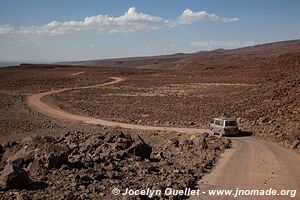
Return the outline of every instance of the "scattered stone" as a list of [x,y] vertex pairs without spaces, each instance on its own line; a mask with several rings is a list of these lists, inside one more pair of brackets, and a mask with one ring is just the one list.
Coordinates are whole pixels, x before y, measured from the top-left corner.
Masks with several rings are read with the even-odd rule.
[[34,160],[35,156],[35,149],[31,148],[27,146],[25,146],[14,154],[10,156],[7,160],[7,162],[21,167],[26,167]]
[[67,145],[65,144],[63,144],[47,145],[47,143],[43,149],[40,149],[40,151],[37,156],[39,157],[41,158],[39,158],[44,167],[48,169],[56,168],[60,168],[62,164],[64,164],[68,162],[69,149]]
[[172,145],[171,146],[175,147],[179,147],[179,143],[178,139],[174,138],[173,138],[168,142]]
[[137,135],[133,135],[133,144],[129,147],[128,152],[130,154],[134,154],[134,155],[139,157],[143,159],[150,159],[150,158],[152,151],[152,147],[144,142],[144,140],[139,136],[141,135],[135,134]]
[[2,145],[0,143],[0,154],[1,156],[4,152],[4,149]]
[[300,140],[297,140],[292,143],[292,147],[293,149],[297,149],[300,145]]
[[32,181],[29,173],[19,166],[11,164],[7,164],[2,172],[2,174],[0,177],[0,185],[2,188],[9,189],[19,189],[28,187],[29,185]]
[[[174,137],[174,133],[156,134],[150,134],[147,138],[147,144],[139,134],[128,134],[116,129],[105,132],[108,134],[92,134],[80,132],[74,132],[66,133],[62,138],[42,137],[37,136],[26,138],[20,143],[5,149],[5,159],[0,165],[7,165],[1,176],[2,184],[5,191],[0,191],[0,195],[7,199],[13,199],[14,197],[9,196],[13,188],[22,195],[26,195],[30,199],[106,199],[111,199],[111,187],[125,188],[129,187],[131,188],[142,185],[147,188],[163,188],[167,187],[182,188],[194,185],[207,169],[212,167],[216,157],[220,154],[225,147],[226,143],[224,141],[208,135],[196,135],[192,138],[184,134],[179,134]],[[207,150],[201,147],[207,145]]]

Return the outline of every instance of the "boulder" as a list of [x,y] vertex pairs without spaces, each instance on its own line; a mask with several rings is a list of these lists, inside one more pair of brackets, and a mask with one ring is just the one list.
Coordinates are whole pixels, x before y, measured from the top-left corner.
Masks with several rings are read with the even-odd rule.
[[29,173],[19,166],[8,163],[10,164],[7,164],[2,172],[2,174],[0,177],[0,185],[2,188],[9,189],[18,189],[27,187],[32,181]]
[[144,140],[139,136],[141,135],[135,134],[137,135],[132,135],[133,140],[133,144],[128,148],[127,152],[130,154],[132,154],[139,157],[143,159],[150,159],[150,158],[152,151],[152,147],[144,142]]
[[8,141],[6,142],[2,145],[4,149],[6,148],[10,148],[18,144],[17,142],[13,141]]
[[0,161],[2,159],[4,151],[5,151],[2,145],[0,143]]
[[297,149],[300,145],[300,140],[297,140],[292,143],[292,147],[293,149]]
[[173,139],[170,139],[168,143],[169,143],[170,146],[175,147],[179,147],[179,140],[175,138],[171,138]]
[[22,148],[14,154],[10,156],[7,160],[7,162],[21,167],[27,167],[29,163],[30,163],[34,160],[35,156],[35,149],[34,149],[30,147],[26,146]]
[[113,143],[118,142],[116,141],[120,138],[125,138],[130,139],[130,135],[125,135],[122,131],[115,129],[117,130],[112,130],[105,133],[105,137],[104,141],[108,143]]
[[62,165],[68,162],[69,150],[68,146],[65,144],[55,144],[51,145],[47,144],[44,148],[36,152],[37,153],[36,157],[40,160],[44,167],[48,169],[56,168],[60,168],[61,166]]
[[59,168],[63,164],[67,163],[68,159],[69,151],[69,147],[64,143],[58,143],[55,139],[47,137],[29,137],[24,139],[21,146],[18,151],[12,151],[7,153],[8,157],[7,159],[7,163],[10,163],[16,166],[23,167],[27,167],[31,163],[35,161],[41,163],[44,167],[48,169],[55,168]]
[[93,136],[91,136],[83,142],[79,144],[80,149],[78,150],[81,152],[88,152],[92,151],[103,144],[103,140],[104,138],[100,135],[101,136],[95,135]]
[[153,157],[152,155],[152,158],[160,161],[160,160],[165,158],[164,154],[161,150],[160,152],[156,152],[154,155]]
[[125,138],[118,138],[116,139],[114,144],[112,145],[112,149],[115,150],[119,151],[120,150],[124,150],[128,148],[132,145],[133,142],[131,138],[127,138],[123,137]]
[[2,145],[0,143],[0,154],[1,156],[4,152],[4,149]]
[[204,132],[204,134],[197,138],[195,138],[194,143],[197,147],[198,146],[203,150],[209,149],[208,148],[207,140],[208,134],[205,134]]

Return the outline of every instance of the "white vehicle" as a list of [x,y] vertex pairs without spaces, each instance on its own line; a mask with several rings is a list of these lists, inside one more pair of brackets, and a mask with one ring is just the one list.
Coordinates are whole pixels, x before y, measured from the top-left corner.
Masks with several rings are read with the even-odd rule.
[[221,137],[221,136],[232,135],[237,135],[239,131],[238,128],[238,126],[236,118],[232,117],[228,115],[225,115],[218,118],[214,118],[214,120],[210,125],[210,127],[214,135],[217,134]]

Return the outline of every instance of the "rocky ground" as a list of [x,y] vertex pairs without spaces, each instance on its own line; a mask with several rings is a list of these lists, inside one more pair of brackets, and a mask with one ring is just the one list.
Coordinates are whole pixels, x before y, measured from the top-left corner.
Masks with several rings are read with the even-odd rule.
[[[36,136],[25,137],[20,143],[12,142],[0,146],[2,160],[0,166],[2,173],[0,177],[0,199],[109,199],[116,198],[111,193],[112,189],[116,187],[123,191],[127,188],[135,189],[148,188],[163,190],[168,187],[175,188],[195,188],[197,181],[212,168],[217,159],[224,149],[230,147],[229,139],[219,139],[208,134],[196,135],[190,135],[158,132],[142,136],[136,133],[127,133],[117,129],[108,130],[99,128],[101,132],[94,134],[79,132],[67,132],[62,137]],[[181,195],[180,199],[185,198]]]
[[227,69],[226,72],[217,69],[198,72],[178,72],[174,71],[152,72],[146,75],[141,74],[135,75],[130,74],[125,76],[129,79],[120,84],[107,87],[65,92],[50,97],[46,100],[62,106],[70,112],[122,122],[138,124],[162,126],[193,127],[207,128],[211,119],[223,113],[229,113],[240,118],[240,124],[241,128],[263,138],[277,142],[287,147],[300,151],[300,104],[299,97],[300,86],[299,79],[300,58],[298,53],[282,54],[274,59],[266,61],[266,64],[255,69]]
[[262,70],[267,74],[261,87],[260,90],[261,97],[258,103],[253,104],[253,108],[244,113],[247,117],[242,123],[245,129],[252,130],[257,136],[279,143],[284,146],[295,150],[296,151],[300,152],[300,75],[299,71],[300,67],[300,53],[290,53],[281,55],[274,59],[268,62]]
[[95,125],[83,125],[49,118],[31,110],[26,103],[26,97],[31,94],[52,89],[96,84],[107,82],[111,76],[126,77],[126,81],[112,86],[95,89],[75,90],[42,99],[51,102],[63,109],[75,113],[117,121],[139,124],[206,128],[212,118],[226,112],[241,118],[240,126],[243,131],[247,131],[259,137],[276,142],[300,152],[300,100],[299,53],[281,55],[266,61],[264,65],[250,68],[210,68],[194,71],[139,70],[135,69],[110,69],[90,67],[44,66],[29,65],[16,68],[1,68],[0,73],[0,128],[1,186],[0,199],[111,199],[110,192],[114,185],[123,189],[127,187],[136,188],[143,186],[163,188],[168,186],[177,187],[194,186],[195,182],[210,170],[222,151],[230,145],[229,141],[205,135],[191,135],[156,132],[141,132],[100,127]]

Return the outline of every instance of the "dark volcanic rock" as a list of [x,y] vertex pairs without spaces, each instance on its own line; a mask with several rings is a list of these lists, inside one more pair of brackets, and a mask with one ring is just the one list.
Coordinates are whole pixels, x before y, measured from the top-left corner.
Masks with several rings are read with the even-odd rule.
[[141,135],[135,134],[137,135],[133,135],[133,139],[134,143],[132,144],[128,150],[128,153],[133,154],[136,156],[141,157],[143,159],[149,159],[152,152],[152,147],[144,142],[144,140],[139,136]]
[[[21,143],[5,149],[5,159],[0,163],[0,167],[7,164],[0,179],[2,187],[7,190],[0,190],[0,196],[6,199],[101,199],[112,199],[111,190],[115,187],[122,189],[127,188],[140,189],[140,187],[147,188],[158,188],[162,189],[168,187],[177,188],[194,187],[197,180],[208,170],[212,167],[216,158],[222,151],[226,145],[224,141],[205,134],[191,137],[184,134],[178,135],[171,133],[145,135],[145,140],[135,132],[127,134],[115,128],[103,134],[98,133],[93,134],[80,132],[69,132],[60,138],[38,137],[31,137],[24,139]],[[169,143],[173,139],[178,145]]]
[[22,168],[16,165],[11,164],[7,164],[4,169],[1,176],[0,177],[0,186],[3,188],[9,189],[13,189],[24,188],[28,186],[32,181],[30,177],[30,174]]
[[26,146],[22,148],[14,154],[10,156],[7,160],[7,162],[21,167],[27,167],[28,164],[32,162],[35,158],[35,149],[27,146]]
[[45,148],[41,150],[38,156],[40,156],[40,160],[43,164],[44,167],[48,169],[57,168],[58,168],[62,165],[68,162],[69,149],[67,145],[65,144],[56,144],[54,145],[45,145]]
[[120,138],[129,138],[130,140],[130,136],[129,135],[125,135],[122,131],[116,129],[112,129],[114,130],[111,130],[105,133],[105,137],[104,141],[108,143],[113,143],[117,142],[117,139]]
[[175,147],[179,147],[179,140],[175,138],[172,138],[169,142],[171,146]]
[[300,140],[297,140],[292,143],[292,147],[293,149],[297,149],[298,147],[299,145],[300,147]]
[[4,149],[2,145],[0,143],[0,154],[1,156],[4,152]]

